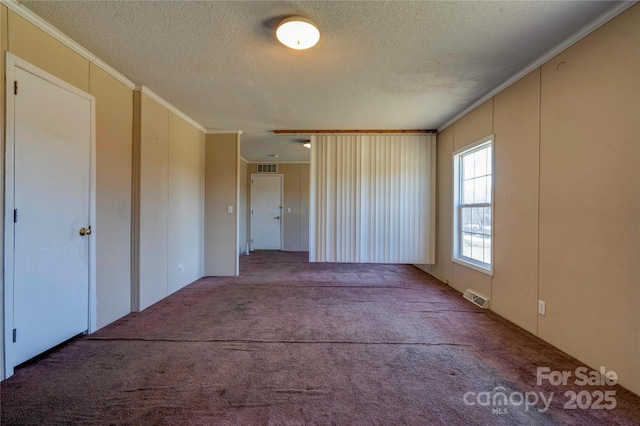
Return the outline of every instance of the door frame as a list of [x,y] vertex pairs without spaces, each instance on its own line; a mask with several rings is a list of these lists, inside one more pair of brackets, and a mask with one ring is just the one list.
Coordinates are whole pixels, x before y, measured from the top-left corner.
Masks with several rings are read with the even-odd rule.
[[280,178],[280,246],[279,250],[282,251],[284,234],[283,232],[284,230],[284,203],[283,205],[284,197],[284,175],[280,173],[252,173],[250,177],[251,181],[250,213],[250,246],[249,250],[253,252],[253,229],[254,225],[253,206],[253,180],[255,176],[276,176]]
[[12,342],[12,331],[14,327],[14,311],[13,307],[14,289],[14,228],[13,215],[15,199],[15,105],[14,96],[9,94],[14,91],[15,68],[19,68],[61,88],[88,100],[90,104],[90,164],[89,224],[94,232],[89,239],[89,255],[88,259],[89,283],[89,292],[88,333],[96,331],[96,200],[96,120],[95,97],[71,85],[10,53],[6,52],[6,126],[5,149],[4,216],[4,267],[3,284],[4,330],[4,378],[10,377],[14,373]]

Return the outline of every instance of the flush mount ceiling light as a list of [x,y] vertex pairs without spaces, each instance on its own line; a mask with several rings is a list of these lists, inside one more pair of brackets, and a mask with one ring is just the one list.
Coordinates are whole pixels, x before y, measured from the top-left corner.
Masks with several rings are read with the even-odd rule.
[[311,144],[310,140],[307,140],[303,142],[303,146],[306,148],[311,148]]
[[320,37],[319,31],[313,22],[305,18],[298,16],[293,16],[287,18],[280,22],[276,32],[276,36],[279,41],[286,46],[293,49],[300,50],[307,49],[314,46],[318,41]]

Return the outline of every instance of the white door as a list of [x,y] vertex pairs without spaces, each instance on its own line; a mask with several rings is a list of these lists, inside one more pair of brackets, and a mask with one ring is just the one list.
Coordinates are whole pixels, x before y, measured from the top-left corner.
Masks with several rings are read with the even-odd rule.
[[[81,235],[81,228],[89,228],[91,146],[92,134],[92,101],[15,66],[14,76],[18,89],[17,95],[13,94],[14,130],[13,205],[15,212],[13,231],[13,333],[10,363],[15,366],[78,334],[89,329],[89,234]],[[7,198],[13,192],[7,189]]]
[[281,250],[282,195],[282,175],[252,175],[251,197],[252,221],[252,231],[251,235],[252,243],[252,249]]

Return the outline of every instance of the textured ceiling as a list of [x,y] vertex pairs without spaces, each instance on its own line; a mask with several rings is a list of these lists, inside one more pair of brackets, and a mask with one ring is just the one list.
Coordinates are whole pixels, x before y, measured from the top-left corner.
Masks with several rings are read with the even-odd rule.
[[[578,1],[440,2],[414,1],[388,2],[365,2],[179,1],[24,1],[20,2],[139,85],[143,84],[208,129],[242,129],[242,155],[249,160],[270,160],[269,154],[277,154],[280,161],[308,161],[309,153],[294,137],[272,135],[273,129],[435,129],[612,6],[617,2]],[[298,14],[315,21],[322,35],[317,46],[305,51],[294,51],[279,44],[275,38],[275,27],[282,18]]]

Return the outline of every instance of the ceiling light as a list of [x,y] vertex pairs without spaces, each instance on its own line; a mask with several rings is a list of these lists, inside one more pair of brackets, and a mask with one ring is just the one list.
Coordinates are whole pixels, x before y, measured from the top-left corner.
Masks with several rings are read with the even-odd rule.
[[294,17],[289,17],[280,22],[276,32],[276,36],[281,43],[290,48],[298,50],[307,49],[314,46],[318,41],[320,37],[319,31],[313,22],[305,18],[298,16],[292,16]]
[[310,141],[307,141],[303,143],[303,146],[306,148],[311,148],[311,144]]

